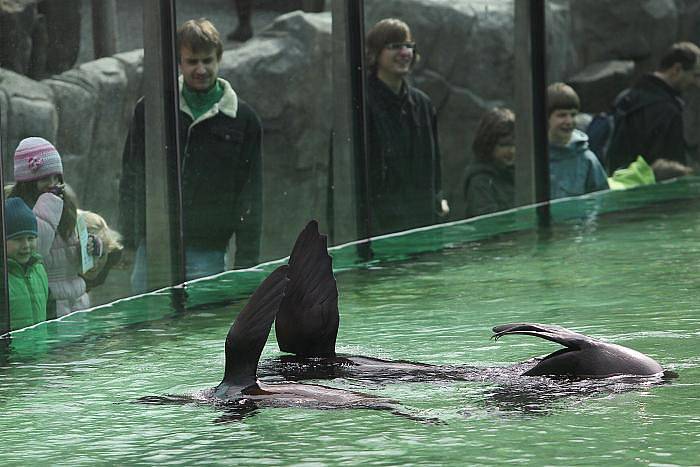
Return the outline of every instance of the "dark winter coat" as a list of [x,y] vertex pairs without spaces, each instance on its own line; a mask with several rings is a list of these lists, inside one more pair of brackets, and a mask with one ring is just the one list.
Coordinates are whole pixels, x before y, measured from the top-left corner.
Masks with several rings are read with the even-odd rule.
[[480,161],[476,161],[468,166],[465,177],[464,188],[464,194],[466,202],[465,217],[472,217],[494,212],[506,210],[514,207],[514,171],[512,167],[504,168],[498,167],[494,164]]
[[396,94],[376,76],[368,78],[367,118],[369,157],[368,165],[371,213],[374,234],[392,232],[435,223],[441,197],[441,165],[438,138],[436,112],[429,97],[421,91],[404,83],[400,92]]
[[686,158],[687,146],[684,136],[682,113],[684,105],[679,93],[661,79],[651,73],[642,76],[634,86],[616,102],[616,109],[624,116],[616,118],[615,127],[608,152],[610,174],[619,168],[628,167],[640,154],[651,165],[656,159],[663,158],[673,160],[683,164],[687,164]]
[[[224,88],[224,94],[218,104],[194,121],[184,99],[180,98],[179,127],[180,137],[184,240],[186,246],[224,251],[232,234],[236,233],[235,268],[244,268],[257,264],[259,257],[262,210],[262,128],[259,118],[249,105],[237,97],[227,82],[218,78]],[[124,153],[122,176],[120,184],[120,216],[119,229],[123,236],[125,246],[134,248],[146,236],[145,193],[144,102],[142,98],[137,105]]]

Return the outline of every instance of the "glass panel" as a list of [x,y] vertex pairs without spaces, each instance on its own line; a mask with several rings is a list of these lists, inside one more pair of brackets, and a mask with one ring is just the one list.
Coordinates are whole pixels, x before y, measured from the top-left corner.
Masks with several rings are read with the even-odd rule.
[[[114,9],[105,8],[94,17],[89,1],[67,0],[60,2],[21,2],[17,8],[3,10],[0,59],[0,141],[6,194],[23,199],[23,205],[13,201],[8,212],[6,233],[22,241],[38,233],[35,254],[28,255],[29,248],[16,243],[10,250],[8,269],[11,276],[11,320],[13,329],[130,294],[128,269],[120,263],[121,248],[116,233],[104,229],[105,224],[118,231],[118,198],[121,155],[133,107],[141,89],[142,53],[139,35],[129,34],[130,17],[141,17],[140,5],[122,9],[117,17]],[[89,234],[83,237],[82,245],[90,251],[84,264],[81,258],[81,240],[78,231]],[[99,48],[106,55],[119,54],[96,60],[93,52]],[[93,31],[93,19],[102,26]],[[114,2],[98,2],[104,6]]]
[[[176,2],[177,22],[179,26],[194,18],[208,18],[219,34],[223,50],[221,57],[217,56],[215,41],[200,47],[186,39],[180,47],[180,71],[182,84],[180,118],[185,249],[191,278],[231,269],[251,267],[262,261],[287,256],[298,233],[311,218],[318,218],[324,231],[329,231],[330,146],[333,108],[331,81],[331,14],[298,11],[302,2],[254,2],[242,1],[209,3]],[[254,34],[247,41],[237,25],[247,21]],[[194,23],[185,28],[207,30],[208,25]],[[324,5],[307,5],[312,10]]]
[[495,107],[513,107],[513,4],[506,2],[491,2],[485,8],[473,8],[473,1],[439,2],[419,2],[407,9],[399,2],[369,1],[365,1],[365,18],[368,79],[368,120],[373,233],[381,234],[513,207],[513,183],[514,137],[513,114],[507,110],[493,113],[480,137],[480,159],[472,150],[480,120]]
[[[652,10],[637,2],[622,3],[609,1],[597,3],[548,1],[548,76],[550,83],[563,82],[570,86],[550,91],[550,165],[553,197],[560,198],[607,188],[606,177],[621,169],[610,182],[610,188],[618,190],[686,174],[698,164],[696,130],[700,106],[697,87],[700,70],[696,57],[700,50],[693,44],[677,45],[674,53],[671,46],[690,39],[698,42],[697,24],[699,8],[694,2],[656,2]],[[566,111],[578,112],[572,123]],[[678,98],[687,101],[684,107]]]

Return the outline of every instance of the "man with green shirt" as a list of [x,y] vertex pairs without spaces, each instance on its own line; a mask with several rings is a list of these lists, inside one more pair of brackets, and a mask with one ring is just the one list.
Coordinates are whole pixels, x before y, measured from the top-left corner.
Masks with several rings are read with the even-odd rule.
[[[262,128],[259,118],[251,107],[239,98],[228,82],[218,76],[223,49],[218,31],[207,19],[186,21],[177,31],[179,68],[181,73],[179,120],[182,180],[183,220],[187,278],[192,279],[224,271],[224,255],[230,237],[235,233],[236,247],[234,267],[243,269],[258,263],[262,214]],[[137,248],[131,286],[135,292],[145,290],[145,191],[144,106],[142,98],[137,105],[125,150],[120,188],[120,229],[127,247]]]

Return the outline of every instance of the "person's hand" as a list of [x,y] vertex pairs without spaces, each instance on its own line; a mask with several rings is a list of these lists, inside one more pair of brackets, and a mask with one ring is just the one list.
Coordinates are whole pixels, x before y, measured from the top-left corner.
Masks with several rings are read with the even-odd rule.
[[117,267],[126,268],[130,268],[133,266],[135,258],[135,250],[132,248],[125,247],[122,251],[121,257]]
[[100,238],[94,235],[88,235],[87,248],[88,253],[92,256],[101,257],[103,253],[103,244]]
[[48,188],[47,192],[51,193],[61,198],[63,198],[64,193],[65,189],[65,184],[61,183],[58,184]]
[[449,215],[450,210],[448,202],[445,198],[440,201],[440,207],[438,211],[438,215],[441,217],[445,217]]

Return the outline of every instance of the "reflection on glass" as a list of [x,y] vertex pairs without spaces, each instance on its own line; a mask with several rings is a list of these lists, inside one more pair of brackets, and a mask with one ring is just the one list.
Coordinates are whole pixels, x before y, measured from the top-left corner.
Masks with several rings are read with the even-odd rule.
[[5,214],[5,243],[7,259],[8,284],[11,316],[9,316],[9,329],[14,330],[29,326],[46,320],[46,315],[49,291],[47,273],[42,260],[42,256],[38,252],[38,231],[37,218],[34,213],[20,197],[11,197],[4,202]]
[[474,159],[467,168],[464,184],[464,194],[466,203],[465,217],[472,217],[512,208],[515,204],[514,181],[515,146],[515,115],[509,108],[495,108],[485,112],[476,131],[472,148]]
[[[299,230],[312,218],[318,218],[325,232],[329,192],[329,151],[333,106],[331,83],[331,14],[289,10],[295,2],[221,2],[209,5],[177,1],[178,24],[201,17],[207,18],[218,31],[223,50],[214,71],[191,73],[182,53],[179,70],[183,88],[179,115],[182,141],[183,202],[186,256],[193,257],[214,249],[218,266],[202,272],[247,267],[259,261],[281,258],[288,254]],[[206,110],[207,102],[199,102],[212,84],[202,82],[202,88],[194,81],[201,75],[218,76],[218,83],[226,82],[238,104],[237,113],[222,114],[219,107],[197,118],[199,106]],[[235,35],[237,24],[250,22],[253,35],[244,42]],[[219,262],[222,241],[226,237],[228,246],[225,265]]]
[[[511,202],[489,206],[473,206],[482,202],[477,199],[467,200],[468,184],[466,180],[478,158],[472,150],[478,126],[486,113],[495,108],[513,108],[514,61],[513,40],[514,13],[513,2],[489,2],[488,8],[475,7],[475,2],[467,0],[451,2],[417,2],[410,8],[399,8],[400,2],[386,2],[367,0],[365,6],[366,43],[368,72],[369,147],[373,191],[379,211],[373,216],[374,234],[463,218],[478,212],[504,209]],[[377,86],[386,83],[376,71],[381,67],[403,78],[404,89],[422,97],[408,99],[406,104],[401,102],[401,89],[392,102],[392,94],[376,92],[392,86]],[[375,43],[371,29],[386,18],[400,18],[409,28]],[[421,116],[421,103],[435,111],[429,119]],[[385,97],[383,104],[371,103],[377,94]],[[390,133],[395,142],[382,145]],[[403,62],[411,64],[408,69],[399,67]],[[387,226],[382,218],[391,218]]]
[[[698,20],[698,9],[696,4],[669,3],[652,12],[636,4],[624,8],[624,18],[617,17],[623,10],[620,4],[612,2],[604,7],[592,8],[588,2],[573,2],[566,9],[552,1],[548,2],[548,35],[553,38],[548,45],[550,96],[561,95],[565,85],[577,102],[566,107],[556,106],[549,115],[551,185],[552,197],[570,196],[603,188],[603,184],[573,187],[574,169],[591,175],[591,169],[563,163],[564,152],[572,153],[575,146],[587,145],[587,155],[580,149],[578,159],[591,161],[588,166],[602,165],[608,177],[608,184],[611,189],[624,189],[690,174],[698,164],[697,153],[692,142],[694,135],[685,130],[700,112],[697,99],[693,102],[700,76],[700,52],[697,34],[690,33],[689,25]],[[571,117],[564,114],[573,111],[578,114],[571,125]],[[563,129],[571,135],[556,135]]]
[[[113,229],[117,223],[117,193],[121,150],[141,78],[141,51],[128,52],[130,44],[120,39],[119,55],[93,62],[91,2],[68,0],[64,2],[25,2],[15,11],[4,11],[0,53],[0,123],[5,194],[11,204],[6,233],[17,236],[7,240],[12,254],[8,259],[8,269],[23,279],[24,289],[11,280],[9,289],[14,292],[10,307],[11,326],[15,329],[130,294],[126,271],[120,263],[121,246],[118,234]],[[111,25],[119,24],[118,37],[125,38],[126,20],[142,13],[123,9],[118,17],[108,18]],[[33,213],[36,229],[26,236],[16,229],[30,221],[27,212]],[[16,208],[20,199],[29,211]]]
[[399,19],[384,19],[372,26],[366,36],[367,93],[367,121],[369,154],[368,165],[372,231],[377,234],[403,230],[419,226],[432,224],[449,213],[449,207],[441,192],[441,164],[438,140],[436,110],[427,94],[410,85],[406,79],[417,60],[416,45],[408,25]]

